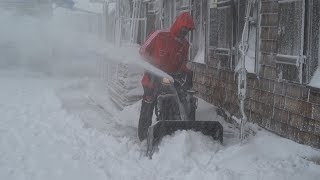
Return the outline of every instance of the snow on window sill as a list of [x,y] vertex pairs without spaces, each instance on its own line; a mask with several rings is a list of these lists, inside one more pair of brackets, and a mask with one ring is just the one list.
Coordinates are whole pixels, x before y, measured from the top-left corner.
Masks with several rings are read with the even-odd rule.
[[199,50],[196,55],[194,59],[194,62],[197,63],[205,64],[205,53],[204,48],[203,48]]
[[320,88],[320,67],[318,67],[311,80],[309,84],[308,85],[312,87]]
[[248,72],[249,73],[254,73],[254,59],[252,59],[248,57],[246,57],[246,69]]
[[246,69],[248,73],[255,73],[254,68],[255,70],[255,62],[254,58],[246,56],[245,61],[246,61],[245,66]]

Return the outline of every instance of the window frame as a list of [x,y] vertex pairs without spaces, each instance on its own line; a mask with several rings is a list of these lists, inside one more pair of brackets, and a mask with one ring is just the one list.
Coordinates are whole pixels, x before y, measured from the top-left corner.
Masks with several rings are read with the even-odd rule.
[[[235,34],[237,25],[235,15],[233,11],[235,7],[233,0],[217,1],[219,0],[210,0],[210,3],[208,3],[208,9],[207,28],[206,59],[206,65],[214,67],[221,69],[226,69],[233,70],[235,67],[235,46],[235,39],[236,35]],[[224,32],[225,44],[229,47],[221,47],[219,36],[219,31],[220,33],[219,27],[219,23],[223,23],[225,27],[230,26],[229,32]],[[217,12],[229,8],[231,9],[224,12],[224,16],[214,16]],[[230,15],[232,21],[227,21],[226,16]],[[223,61],[226,57],[229,61]],[[211,42],[216,42],[212,45]],[[230,36],[230,39],[226,38]],[[217,56],[219,60],[216,60]]]
[[[281,19],[280,7],[279,8],[278,19],[278,28],[280,33],[279,34],[277,40],[278,40],[277,47],[277,51],[275,57],[277,69],[277,74],[280,74],[278,78],[282,80],[285,80],[290,82],[294,82],[302,84],[305,74],[303,68],[305,65],[305,50],[304,52],[305,44],[305,39],[306,41],[305,33],[306,29],[305,25],[306,11],[306,0],[296,0],[288,1],[284,0],[280,0],[278,1],[279,5],[282,4],[286,4],[291,5],[288,3],[295,3],[300,2],[302,3],[301,10],[301,19],[298,21],[301,21],[300,38],[300,46],[298,43],[297,46],[300,49],[298,54],[297,55],[289,54],[285,54],[282,52],[278,52],[283,50],[281,44],[278,43],[282,43],[281,34],[283,28],[287,28],[285,26],[286,24],[283,25]],[[294,72],[298,73],[296,78],[292,79],[290,78],[292,77],[283,77],[283,72],[288,72],[284,75],[295,73]],[[292,69],[287,69],[290,67]]]
[[[195,1],[200,3],[200,27],[196,27],[196,30],[192,31],[193,32],[189,34],[190,43],[189,60],[189,61],[202,64],[207,64],[208,52],[208,45],[209,25],[209,16],[208,18],[209,12],[209,0],[202,0],[201,1],[195,0],[193,0],[189,1],[191,6],[190,11],[191,11],[191,15],[194,16],[194,12],[193,9]],[[202,62],[195,62],[195,58],[199,52],[200,46],[203,46],[204,50],[204,56],[203,54],[204,61]],[[194,44],[194,39],[195,33],[198,33],[199,38],[203,38],[204,42],[203,43],[205,44],[201,44],[198,42],[196,42],[196,44],[198,48],[196,53],[195,53],[193,48],[195,43]],[[200,32],[196,32],[197,28],[201,28]],[[207,12],[202,12],[205,11]]]
[[[306,39],[306,50],[305,50],[307,55],[306,62],[306,67],[303,69],[305,70],[304,77],[304,81],[307,85],[308,84],[310,83],[317,70],[319,70],[320,66],[320,20],[315,17],[314,16],[314,12],[318,12],[317,16],[320,18],[320,2],[317,0],[308,0],[307,3],[306,8],[307,6],[306,13],[306,26],[305,24],[307,34]],[[317,45],[317,49],[318,53],[316,53],[317,55],[316,56],[318,57],[314,57],[314,51],[313,53],[314,47],[314,38],[318,38],[316,39]],[[319,61],[314,62],[314,58],[315,58]],[[316,24],[314,24],[314,19],[316,19]],[[317,8],[315,4],[315,3],[317,3]],[[314,29],[318,29],[315,32]],[[317,67],[314,66],[316,65]]]

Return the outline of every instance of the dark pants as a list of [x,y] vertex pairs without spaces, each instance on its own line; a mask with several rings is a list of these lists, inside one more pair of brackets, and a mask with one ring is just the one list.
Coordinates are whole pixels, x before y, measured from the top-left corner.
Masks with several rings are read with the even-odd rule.
[[[153,82],[154,88],[155,89],[144,87],[144,92],[143,97],[140,114],[138,129],[138,136],[141,142],[142,141],[147,137],[148,128],[152,125],[152,119],[154,108],[156,104],[157,93],[156,95],[155,90],[158,86],[160,84],[159,79],[155,77],[150,74],[146,74],[150,77],[148,78]],[[190,88],[192,87],[192,72],[188,72],[186,86]]]
[[152,122],[153,110],[154,110],[156,99],[155,101],[154,89],[145,88],[144,86],[144,91],[141,108],[139,121],[138,132],[138,136],[141,142],[142,141],[147,137],[147,134],[149,126],[151,126]]

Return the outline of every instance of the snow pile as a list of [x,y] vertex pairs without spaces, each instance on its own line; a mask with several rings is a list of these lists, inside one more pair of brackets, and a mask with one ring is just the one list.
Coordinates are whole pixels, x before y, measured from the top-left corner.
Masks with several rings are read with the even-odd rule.
[[40,75],[35,74],[28,78],[24,78],[24,76],[29,76],[28,73],[21,74],[19,78],[17,75],[20,72],[15,72],[16,76],[12,78],[10,74],[3,73],[0,79],[0,84],[5,84],[0,92],[0,112],[1,116],[0,129],[0,134],[1,138],[0,145],[0,179],[88,179],[92,178],[97,179],[105,179],[105,175],[102,170],[89,163],[78,155],[81,151],[81,141],[76,134],[77,130],[82,128],[82,123],[66,113],[61,107],[59,100],[52,89],[57,81],[51,81],[48,84],[48,79],[42,79]]
[[[137,130],[136,126],[140,102],[120,112],[112,110],[112,104],[105,103],[102,107],[97,104],[93,107],[86,95],[94,89],[86,88],[89,81],[72,81],[64,79],[59,80],[25,72],[1,72],[0,83],[4,85],[0,90],[0,113],[2,117],[0,124],[0,179],[7,179],[129,179],[245,179],[299,179],[303,177],[310,180],[317,180],[320,174],[320,166],[314,163],[320,156],[320,152],[307,146],[301,145],[262,130],[257,132],[257,135],[249,138],[247,144],[241,145],[238,141],[238,131],[225,126],[224,144],[222,145],[197,132],[187,131],[179,131],[172,135],[164,137],[159,146],[159,150],[155,153],[152,160],[144,156],[146,146],[145,142],[140,143],[137,137]],[[214,111],[216,108],[200,100],[198,111],[198,118],[204,120],[219,118]],[[100,124],[87,117],[101,118]],[[64,96],[56,96],[64,91]],[[100,113],[103,108],[107,113]]]
[[[237,130],[233,130],[225,126],[224,144],[223,146],[200,133],[189,131],[177,131],[174,135],[165,137],[161,142],[159,146],[159,151],[155,153],[149,165],[149,171],[155,171],[157,175],[149,177],[153,179],[254,179],[299,179],[303,177],[308,177],[308,179],[317,179],[320,166],[310,160],[320,158],[320,152],[311,148],[280,137],[260,129],[255,137],[250,137],[247,143],[243,145],[239,143]],[[132,117],[138,117],[139,107],[140,103],[128,107],[121,113],[117,117],[122,120],[121,124],[130,126],[137,127],[137,121]],[[201,100],[200,99],[197,115],[197,119],[206,120],[217,120],[221,121],[221,117],[218,117],[213,106]],[[144,175],[142,179],[148,179]],[[142,163],[147,163],[141,160]]]

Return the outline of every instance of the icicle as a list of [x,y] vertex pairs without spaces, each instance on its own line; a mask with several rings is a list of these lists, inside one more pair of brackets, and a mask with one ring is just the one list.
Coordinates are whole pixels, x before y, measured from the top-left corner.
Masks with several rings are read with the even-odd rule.
[[245,23],[243,29],[241,41],[239,45],[240,58],[238,63],[236,67],[236,72],[238,75],[238,96],[240,103],[241,120],[240,129],[240,137],[241,141],[243,141],[245,137],[245,126],[247,122],[247,117],[244,110],[244,104],[246,97],[247,77],[247,71],[245,65],[245,58],[247,54],[248,48],[248,42],[250,30],[249,24],[250,22],[250,15],[252,4],[256,1],[254,0],[248,0],[248,2],[246,10]]

